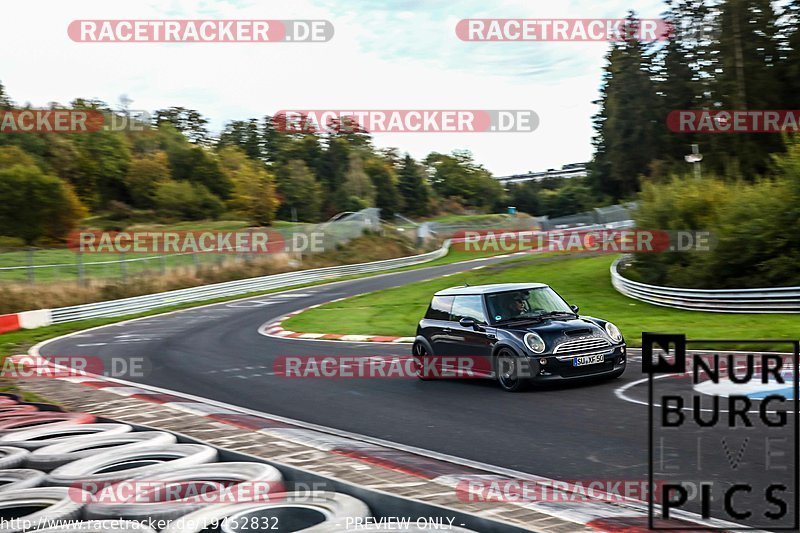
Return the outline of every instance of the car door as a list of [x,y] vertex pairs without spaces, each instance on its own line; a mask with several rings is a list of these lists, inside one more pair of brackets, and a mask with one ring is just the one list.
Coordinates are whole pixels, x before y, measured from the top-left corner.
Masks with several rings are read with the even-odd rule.
[[[445,363],[459,367],[459,363],[455,359],[461,359],[460,370],[469,369],[477,374],[488,375],[491,371],[491,353],[494,339],[493,335],[486,331],[487,319],[482,295],[457,295],[452,305],[448,348],[445,354],[451,357]],[[463,318],[472,318],[478,324],[479,328],[460,326],[459,321]]]
[[432,355],[441,356],[446,349],[446,344],[449,338],[450,326],[450,315],[454,297],[452,296],[434,296],[424,318],[420,324],[420,334],[430,342],[433,353]]

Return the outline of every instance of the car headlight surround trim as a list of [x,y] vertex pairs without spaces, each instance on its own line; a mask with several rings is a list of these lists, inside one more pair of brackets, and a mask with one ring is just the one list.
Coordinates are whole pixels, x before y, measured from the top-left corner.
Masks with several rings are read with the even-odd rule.
[[533,353],[540,354],[544,352],[546,348],[546,345],[543,339],[538,334],[531,332],[525,334],[524,338],[524,342],[527,348],[529,348]]

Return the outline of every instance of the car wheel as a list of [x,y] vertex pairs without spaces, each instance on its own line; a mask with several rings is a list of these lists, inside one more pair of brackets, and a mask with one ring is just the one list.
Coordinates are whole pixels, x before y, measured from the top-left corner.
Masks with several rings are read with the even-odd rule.
[[509,349],[505,348],[500,350],[495,358],[495,374],[498,382],[503,389],[509,392],[519,392],[528,388],[529,380],[522,376],[521,357]]
[[412,346],[412,352],[415,363],[416,376],[423,381],[429,381],[433,379],[432,377],[428,376],[425,370],[425,360],[429,355],[424,344],[417,342]]

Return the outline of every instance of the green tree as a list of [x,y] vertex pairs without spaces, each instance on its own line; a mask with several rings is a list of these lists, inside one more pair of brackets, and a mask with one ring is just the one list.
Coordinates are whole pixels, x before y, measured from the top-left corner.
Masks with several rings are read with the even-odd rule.
[[504,190],[501,184],[482,166],[474,162],[472,154],[466,151],[456,151],[449,155],[432,153],[426,158],[425,163],[431,170],[433,187],[440,197],[456,199],[466,206],[481,209],[486,211],[493,210],[503,202],[504,196]]
[[406,154],[400,166],[398,182],[398,190],[401,196],[405,214],[413,216],[424,216],[430,214],[430,204],[431,194],[430,187],[426,181],[423,169],[420,166],[409,154]]
[[269,173],[262,162],[250,159],[248,155],[239,148],[228,147],[219,151],[222,168],[233,184],[233,192],[228,204],[236,212],[244,216],[251,222],[262,226],[271,224],[274,220],[278,204],[273,176]]
[[162,148],[167,154],[173,179],[179,181],[186,181],[201,185],[223,200],[229,199],[233,185],[228,177],[223,173],[215,154],[206,148],[190,144],[182,134],[173,127],[162,122],[159,126]]
[[6,92],[5,88],[0,81],[0,109],[6,110],[13,108],[10,98]]
[[196,183],[180,182],[170,180],[157,184],[154,199],[157,212],[163,217],[181,220],[217,219],[224,209],[223,203],[204,186]]
[[[778,19],[770,0],[723,0],[717,7],[714,21],[715,41],[714,46],[714,76],[710,86],[715,105],[723,109],[742,110],[782,109],[780,81]],[[710,157],[704,166],[713,172],[734,177],[752,178],[768,169],[771,153],[784,150],[780,134],[759,133],[716,136],[711,140],[709,153]]]
[[170,179],[170,169],[166,153],[162,151],[136,157],[131,161],[125,181],[129,190],[132,206],[143,208],[149,208],[154,206],[156,190],[159,184]]
[[0,234],[20,238],[30,245],[44,237],[62,239],[88,214],[70,186],[55,176],[46,174],[32,162],[31,158],[15,147],[0,148],[0,198],[4,198],[0,205]]
[[402,209],[402,198],[399,192],[397,182],[397,175],[394,167],[390,162],[378,157],[373,157],[364,162],[364,169],[371,180],[376,192],[375,201],[375,206],[381,209],[381,216],[385,218],[390,218]]
[[278,177],[277,187],[281,203],[278,216],[286,220],[292,219],[293,212],[299,222],[314,222],[320,220],[322,203],[323,189],[305,163],[299,160],[288,161],[285,174]]
[[169,107],[171,108],[158,110],[155,113],[154,122],[157,127],[164,123],[168,123],[179,132],[185,136],[188,141],[194,144],[204,144],[208,142],[209,138],[209,133],[207,128],[208,120],[203,117],[198,111],[181,107]]
[[232,121],[226,124],[225,128],[221,134],[217,145],[219,148],[231,146],[240,148],[249,158],[260,161],[265,160],[264,145],[261,133],[257,119],[250,119],[247,121]]
[[75,180],[74,185],[79,196],[86,203],[96,208],[104,208],[111,200],[126,202],[130,201],[125,182],[131,155],[127,139],[122,133],[109,131],[99,131],[72,136],[77,158],[75,162]]
[[367,174],[364,170],[363,162],[360,156],[355,153],[351,153],[349,160],[348,169],[343,183],[339,192],[342,199],[338,205],[339,209],[346,211],[356,211],[368,207],[374,206],[376,193],[375,187]]
[[340,138],[333,138],[330,141],[323,155],[318,176],[321,182],[329,194],[334,194],[341,187],[345,180],[349,164],[350,150],[345,140]]
[[649,76],[644,47],[634,36],[639,23],[632,12],[625,21],[631,36],[620,43],[615,43],[608,54],[599,102],[601,109],[593,119],[595,131],[594,143],[595,155],[589,171],[595,189],[616,199],[630,197],[639,190],[639,177],[648,173],[649,166],[655,157],[655,129],[664,125],[658,123],[656,110],[658,105],[653,84]]

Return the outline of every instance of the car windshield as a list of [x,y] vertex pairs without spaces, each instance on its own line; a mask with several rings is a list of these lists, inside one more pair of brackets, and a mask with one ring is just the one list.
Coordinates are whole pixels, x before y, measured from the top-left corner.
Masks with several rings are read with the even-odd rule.
[[493,323],[529,319],[538,319],[546,316],[562,314],[575,314],[565,301],[553,290],[549,286],[539,288],[518,290],[492,294],[487,295],[487,307]]

